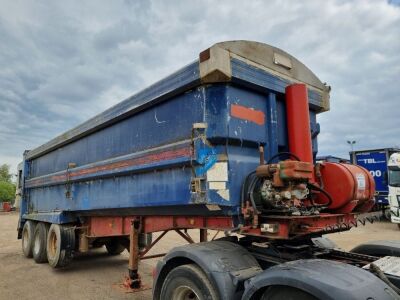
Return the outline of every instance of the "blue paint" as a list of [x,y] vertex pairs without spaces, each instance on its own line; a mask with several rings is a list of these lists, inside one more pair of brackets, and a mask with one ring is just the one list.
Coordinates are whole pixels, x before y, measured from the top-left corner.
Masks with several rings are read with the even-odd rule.
[[[294,82],[283,79],[272,74],[266,72],[262,70],[237,59],[231,59],[232,69],[233,81],[244,84],[244,85],[258,88],[263,91],[265,90],[270,91],[278,92],[284,95],[286,86]],[[309,103],[311,108],[317,110],[322,107],[322,97],[316,92],[308,88]]]
[[[259,145],[266,145],[266,160],[278,152],[288,150],[284,89],[290,82],[232,58],[232,80],[228,83],[201,85],[197,62],[190,65],[50,142],[28,153],[24,161],[25,188],[21,206],[21,223],[26,219],[42,220],[47,222],[64,223],[72,222],[81,215],[121,213],[132,214],[132,210],[149,208],[153,214],[164,213],[167,206],[175,213],[186,214],[188,208],[206,204],[219,204],[221,214],[238,216],[240,212],[240,191],[244,178],[259,165]],[[228,165],[227,191],[211,190],[206,182],[201,194],[192,190],[193,179],[201,178],[207,181],[206,174],[219,161],[225,161]],[[316,153],[319,127],[316,121],[316,113],[322,106],[320,94],[309,91],[311,127],[313,131],[313,148]],[[265,115],[265,124],[260,124],[230,115],[232,105],[240,105],[257,111]],[[166,154],[182,148],[189,149],[187,156],[172,157]],[[203,123],[207,125],[203,130],[193,128],[194,123]],[[151,161],[145,160],[155,154],[161,159]],[[139,159],[142,163],[120,164]],[[70,163],[76,164],[67,173],[67,168]]]
[[383,149],[366,150],[356,151],[351,154],[350,158],[352,162],[361,166],[365,168],[370,172],[374,179],[375,183],[376,190],[378,194],[376,198],[376,203],[384,205],[388,205],[388,187],[387,176],[388,172],[387,163],[389,158],[392,153],[400,151],[400,149],[387,148]]
[[216,149],[205,144],[200,141],[202,140],[198,140],[195,144],[196,151],[195,151],[197,155],[196,158],[196,162],[200,164],[199,166],[195,166],[194,168],[196,177],[200,177],[204,176],[207,171],[216,163],[218,158]]
[[268,135],[269,137],[268,142],[268,146],[266,155],[267,157],[271,157],[277,154],[278,152],[278,126],[277,105],[276,94],[274,93],[269,93],[269,95],[267,103],[267,120]]
[[70,213],[66,212],[42,212],[44,213],[39,213],[25,214],[21,217],[24,219],[28,219],[32,220],[58,224],[69,223],[75,222],[77,221],[77,217]]

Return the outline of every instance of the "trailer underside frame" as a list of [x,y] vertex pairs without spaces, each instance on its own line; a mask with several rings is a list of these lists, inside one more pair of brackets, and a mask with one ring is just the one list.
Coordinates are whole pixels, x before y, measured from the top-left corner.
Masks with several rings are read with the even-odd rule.
[[[325,258],[363,266],[377,258],[352,254],[331,249],[322,251],[310,243],[312,237],[328,233],[348,230],[361,224],[379,219],[381,213],[369,213],[364,215],[348,214],[323,214],[316,216],[302,216],[296,217],[276,216],[260,217],[260,221],[264,223],[273,224],[274,232],[265,231],[259,225],[256,229],[252,225],[235,226],[234,218],[230,216],[207,217],[197,216],[100,216],[86,217],[82,226],[85,230],[86,238],[90,240],[107,237],[124,238],[129,241],[129,277],[126,284],[135,290],[140,290],[142,285],[138,270],[140,260],[163,257],[167,253],[160,253],[152,255],[145,255],[170,231],[175,231],[190,244],[195,242],[186,230],[195,229],[200,229],[200,242],[207,242],[208,230],[224,231],[228,233],[226,239],[230,240],[229,233],[236,233],[245,237],[241,242],[259,261],[269,265],[297,259],[300,257]],[[144,248],[139,250],[139,234],[146,234],[156,232],[162,232],[159,236]],[[262,243],[270,245],[265,248]],[[211,240],[216,239],[216,233]],[[278,247],[270,247],[274,244]]]

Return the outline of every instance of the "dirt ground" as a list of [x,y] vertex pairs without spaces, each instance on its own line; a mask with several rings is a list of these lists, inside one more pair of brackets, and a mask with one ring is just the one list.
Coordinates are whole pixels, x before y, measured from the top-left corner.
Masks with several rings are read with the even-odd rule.
[[[126,251],[117,257],[108,256],[105,249],[99,249],[88,254],[76,257],[67,269],[55,270],[46,264],[36,264],[32,259],[28,259],[23,256],[21,248],[21,241],[16,239],[16,230],[18,218],[18,213],[0,213],[0,299],[55,299],[59,300],[72,299],[151,299],[152,270],[158,259],[144,260],[140,265],[141,274],[144,282],[150,289],[137,293],[129,293],[120,285],[127,270],[127,264],[128,256]],[[400,240],[400,231],[395,224],[381,222],[358,227],[348,232],[332,234],[328,237],[335,241],[342,248],[348,250],[363,242],[371,240]],[[185,242],[179,235],[169,232],[149,254],[163,253],[175,246],[185,244]],[[190,235],[194,238],[198,237],[197,232],[192,231]],[[211,238],[214,232],[209,232]]]

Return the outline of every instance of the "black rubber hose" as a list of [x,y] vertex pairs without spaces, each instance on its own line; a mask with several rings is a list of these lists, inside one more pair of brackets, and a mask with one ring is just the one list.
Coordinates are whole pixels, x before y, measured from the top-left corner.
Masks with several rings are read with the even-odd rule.
[[242,186],[241,195],[241,203],[243,207],[245,200],[245,196],[247,193],[247,197],[251,199],[250,200],[256,214],[260,213],[259,212],[256,206],[253,194],[254,193],[254,189],[259,180],[259,179],[255,174],[255,170],[247,175]]
[[254,198],[254,189],[259,181],[259,179],[260,178],[256,177],[252,180],[252,183],[249,189],[249,192],[250,200],[255,212],[255,214],[258,214],[259,212],[256,206],[256,204]]
[[328,207],[333,203],[333,199],[329,193],[323,189],[311,183],[308,183],[308,187],[312,189],[316,190],[324,194],[328,199],[328,203],[326,204],[315,204],[311,197],[311,200],[314,206],[319,207]]
[[244,203],[245,199],[246,187],[248,188],[248,181],[251,175],[256,173],[256,171],[253,171],[247,175],[242,185],[241,194],[241,203]]
[[283,155],[287,155],[293,158],[294,158],[298,161],[300,161],[300,158],[296,155],[290,152],[280,152],[274,155],[268,160],[267,164],[270,164],[274,159]]

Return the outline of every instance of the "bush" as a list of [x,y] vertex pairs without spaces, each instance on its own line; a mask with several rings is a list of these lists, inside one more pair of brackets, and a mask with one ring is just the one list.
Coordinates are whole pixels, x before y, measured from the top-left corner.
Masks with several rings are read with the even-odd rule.
[[15,198],[15,194],[16,188],[14,184],[8,182],[2,181],[0,181],[0,202],[4,202],[13,201]]

